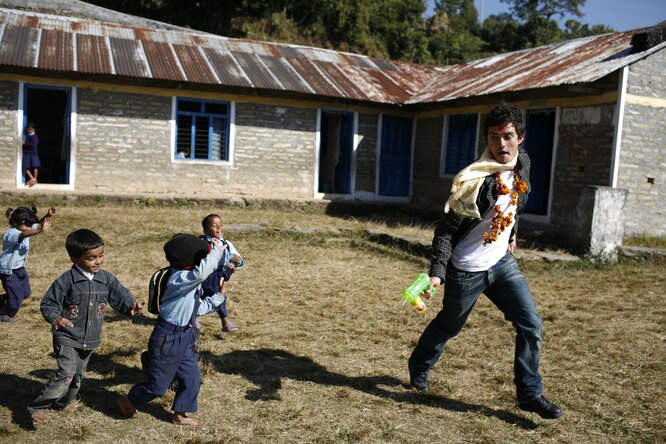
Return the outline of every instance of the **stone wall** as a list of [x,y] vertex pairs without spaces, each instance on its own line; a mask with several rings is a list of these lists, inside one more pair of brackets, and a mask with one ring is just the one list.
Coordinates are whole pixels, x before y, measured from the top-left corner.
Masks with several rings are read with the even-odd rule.
[[580,196],[585,186],[610,186],[612,160],[615,104],[578,107],[563,107],[561,111],[558,138],[552,202],[551,225],[556,229],[566,230],[573,210],[577,205]]
[[666,191],[666,79],[663,74],[666,70],[666,51],[662,50],[630,66],[627,84],[627,93],[638,98],[628,97],[624,112],[624,118],[618,175],[618,187],[629,190],[625,231],[625,235],[630,236],[643,234],[666,236],[666,209],[664,202]]
[[278,107],[266,105],[239,103],[236,107],[236,120],[235,163],[229,173],[235,183],[228,188],[232,191],[261,196],[287,199],[312,197],[314,192],[315,150],[315,137],[317,110],[313,108]]
[[14,189],[16,186],[16,170],[17,154],[20,142],[17,135],[17,115],[18,93],[18,83],[12,82],[0,82],[0,188],[5,189]]
[[179,196],[249,195],[294,198],[312,197],[313,190],[316,110],[241,103],[236,106],[236,133],[233,163],[222,163],[187,161],[171,161],[171,134],[169,120],[171,116],[171,97],[166,97],[83,89],[79,89],[76,168],[76,190],[95,193],[148,194],[169,194]]

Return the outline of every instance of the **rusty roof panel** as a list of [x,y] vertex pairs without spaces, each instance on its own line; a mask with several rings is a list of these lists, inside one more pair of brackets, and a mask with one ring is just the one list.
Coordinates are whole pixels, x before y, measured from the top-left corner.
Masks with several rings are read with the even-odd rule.
[[231,51],[232,55],[255,87],[258,88],[278,90],[283,90],[284,88],[265,66],[259,57],[253,54]]
[[187,80],[191,82],[198,83],[214,84],[219,83],[216,76],[212,71],[204,57],[197,46],[187,46],[177,44],[173,46],[181,65],[186,74]]
[[64,71],[72,71],[74,66],[73,59],[73,35],[70,33],[66,33],[60,30],[44,29],[41,34],[38,63],[38,67],[44,69]]
[[367,100],[367,96],[354,84],[344,71],[340,71],[334,63],[320,61],[318,62],[314,62],[320,69],[326,73],[329,80],[337,85],[337,89],[341,91],[345,97],[360,100]]
[[148,70],[145,64],[139,49],[139,42],[123,38],[117,38],[111,37],[110,44],[116,74],[134,77],[148,77]]
[[211,48],[204,48],[203,50],[211,64],[222,84],[225,85],[243,87],[251,87],[252,84],[231,54],[228,52],[224,52]]
[[341,97],[342,93],[335,88],[322,74],[312,62],[304,58],[290,58],[292,57],[286,59],[298,73],[310,86],[314,90],[316,94],[332,97]]
[[33,67],[35,58],[35,48],[38,38],[39,30],[31,28],[19,26],[6,25],[4,29],[1,42],[3,47],[0,50],[0,64],[4,64],[27,67]]
[[422,90],[406,102],[409,103],[437,102],[479,95],[548,87],[568,84],[592,82],[636,61],[655,51],[666,47],[666,42],[641,53],[632,53],[631,38],[642,29],[619,33],[600,35],[556,43],[536,48],[498,55],[460,65],[443,69],[441,74],[428,83]]
[[295,70],[287,61],[281,58],[270,56],[260,56],[261,59],[266,66],[271,72],[285,88],[286,90],[307,93],[314,93],[314,91],[308,84]]
[[112,74],[110,59],[108,49],[104,37],[82,34],[76,34],[77,70],[81,72],[104,74]]
[[183,81],[186,79],[180,69],[169,44],[162,42],[155,42],[147,40],[142,40],[144,51],[147,58],[151,73],[153,78],[159,79]]

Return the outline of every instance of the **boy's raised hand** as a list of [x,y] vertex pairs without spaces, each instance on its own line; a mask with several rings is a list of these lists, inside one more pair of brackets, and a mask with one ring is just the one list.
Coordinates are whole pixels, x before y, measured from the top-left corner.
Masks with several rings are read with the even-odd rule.
[[64,327],[74,327],[73,323],[67,319],[63,317],[60,317],[56,319],[56,320],[53,324],[53,329],[58,330]]
[[142,310],[142,309],[145,304],[145,302],[141,301],[143,302],[134,302],[131,308],[129,313],[131,316],[135,316],[139,314]]

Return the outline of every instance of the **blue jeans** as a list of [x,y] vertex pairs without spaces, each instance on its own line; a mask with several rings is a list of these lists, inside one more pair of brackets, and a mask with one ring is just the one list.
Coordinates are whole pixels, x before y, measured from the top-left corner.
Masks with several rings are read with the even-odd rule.
[[462,328],[482,292],[503,312],[505,319],[512,323],[516,331],[514,367],[514,380],[518,402],[530,401],[540,395],[542,390],[541,377],[538,370],[541,345],[541,320],[526,280],[513,256],[508,252],[501,260],[487,271],[475,272],[467,272],[459,270],[449,263],[446,275],[443,308],[424,330],[409,360],[410,370],[418,372],[427,372],[432,368],[439,358],[448,340],[456,336]]
[[54,350],[57,360],[58,370],[50,379],[43,389],[39,396],[28,405],[28,412],[33,413],[46,410],[51,407],[54,407],[62,409],[74,401],[80,388],[82,379],[89,361],[92,354],[92,350],[85,350],[63,345],[54,345]]

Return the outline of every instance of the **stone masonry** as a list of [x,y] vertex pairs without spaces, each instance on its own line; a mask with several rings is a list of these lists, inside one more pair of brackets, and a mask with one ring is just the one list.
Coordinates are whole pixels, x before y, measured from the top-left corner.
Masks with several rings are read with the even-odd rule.
[[0,188],[5,189],[10,189],[16,187],[16,169],[17,153],[20,145],[20,141],[17,136],[17,121],[18,83],[0,82]]
[[626,93],[650,99],[661,99],[661,102],[654,101],[654,106],[645,106],[628,102],[625,109],[620,159],[620,167],[618,173],[618,187],[629,190],[627,208],[625,231],[627,235],[648,234],[654,236],[666,236],[666,208],[663,203],[666,192],[666,108],[663,104],[666,100],[666,78],[663,73],[666,69],[666,51],[660,51],[630,66]]

